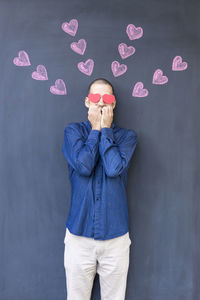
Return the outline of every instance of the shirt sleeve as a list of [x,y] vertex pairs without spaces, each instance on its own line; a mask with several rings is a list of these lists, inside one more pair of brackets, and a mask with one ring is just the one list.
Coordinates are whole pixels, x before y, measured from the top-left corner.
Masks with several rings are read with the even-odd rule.
[[81,175],[86,176],[90,176],[93,169],[95,165],[99,155],[99,139],[100,131],[95,129],[91,130],[86,140],[81,131],[80,124],[72,122],[64,129],[64,139],[62,149],[64,156],[69,164]]
[[102,160],[105,171],[108,177],[115,177],[119,175],[123,172],[125,168],[129,166],[129,163],[136,147],[137,142],[138,138],[136,133],[132,130],[126,130],[119,142],[117,143],[113,133],[113,128],[105,127],[101,129],[101,137],[99,145],[99,150]]

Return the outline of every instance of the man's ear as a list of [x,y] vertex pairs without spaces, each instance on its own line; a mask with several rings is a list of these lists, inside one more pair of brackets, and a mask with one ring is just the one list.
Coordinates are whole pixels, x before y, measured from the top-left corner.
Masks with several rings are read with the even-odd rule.
[[90,105],[90,101],[88,97],[85,97],[85,105],[88,109]]
[[116,105],[116,100],[112,103],[113,109],[114,109]]

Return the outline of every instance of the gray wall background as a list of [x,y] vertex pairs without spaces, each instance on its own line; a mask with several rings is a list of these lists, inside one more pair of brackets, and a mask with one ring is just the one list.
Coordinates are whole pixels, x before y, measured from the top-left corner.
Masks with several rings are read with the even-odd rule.
[[[117,101],[114,116],[115,123],[122,127],[134,129],[138,133],[139,141],[129,170],[128,187],[128,202],[130,218],[130,236],[132,240],[126,299],[145,300],[200,300],[200,294],[200,206],[199,202],[200,186],[200,141],[199,137],[200,123],[199,79],[200,75],[200,4],[198,0],[184,1],[161,0],[139,1],[87,1],[75,0],[71,1],[57,0],[28,1],[0,0],[0,68],[1,72],[0,89],[0,285],[0,300],[66,300],[65,278],[63,262],[65,223],[69,208],[70,194],[67,165],[61,150],[65,125],[72,121],[82,121],[87,119],[87,109],[84,105],[84,98],[87,94],[87,87],[91,81],[97,77],[104,77],[111,81],[115,89]],[[62,78],[66,83],[68,94],[64,96],[57,96],[50,93],[49,88],[57,78]],[[121,41],[136,47],[136,54],[122,61],[116,47]],[[126,26],[131,23],[144,29],[144,37],[131,42],[125,32]],[[19,50],[26,50],[30,57],[31,67],[16,67],[12,62]],[[73,18],[79,19],[79,28],[75,37],[66,34],[61,28],[62,23]],[[76,67],[77,63],[92,57],[96,63],[91,76],[84,75]],[[44,64],[48,71],[49,80],[44,82],[33,80],[31,74],[38,64]],[[83,57],[70,50],[70,43],[84,37],[89,44]],[[127,64],[128,70],[124,75],[114,78],[109,65],[114,59]],[[132,97],[132,88],[137,81],[142,81],[149,90],[149,96],[141,99]],[[171,67],[172,58],[180,54],[188,64],[188,69],[181,72],[172,72]],[[161,68],[169,79],[168,83],[161,86],[152,84],[152,75],[156,68]],[[91,299],[100,299],[98,274],[96,275]]]

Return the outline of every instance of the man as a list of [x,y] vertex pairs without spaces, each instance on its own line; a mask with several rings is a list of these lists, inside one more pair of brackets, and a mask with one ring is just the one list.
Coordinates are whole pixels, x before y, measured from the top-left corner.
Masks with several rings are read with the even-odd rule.
[[66,223],[64,262],[66,274],[67,300],[90,300],[95,273],[99,274],[101,293],[101,300],[124,300],[125,296],[127,277],[129,265],[129,255],[131,240],[129,236],[129,220],[126,193],[128,168],[137,143],[137,136],[135,131],[118,127],[113,121],[113,111],[116,104],[113,87],[109,81],[99,77],[91,83],[88,90],[88,95],[85,99],[85,105],[88,109],[88,121],[79,122],[70,122],[64,131],[63,153],[68,163],[69,177],[72,189],[70,209]]

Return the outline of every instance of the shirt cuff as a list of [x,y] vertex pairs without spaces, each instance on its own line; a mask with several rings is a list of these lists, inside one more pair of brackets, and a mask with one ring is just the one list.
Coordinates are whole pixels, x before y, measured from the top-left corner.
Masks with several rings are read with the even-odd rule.
[[96,130],[91,130],[88,136],[87,141],[86,143],[88,144],[93,152],[97,152],[98,148],[99,141],[100,131],[95,129]]
[[108,128],[110,127],[105,127],[101,128],[101,137],[107,138],[111,140],[111,141],[115,141],[114,140],[113,128],[112,127]]
[[92,129],[91,130],[88,136],[89,140],[91,138],[98,138],[100,134],[100,130]]

